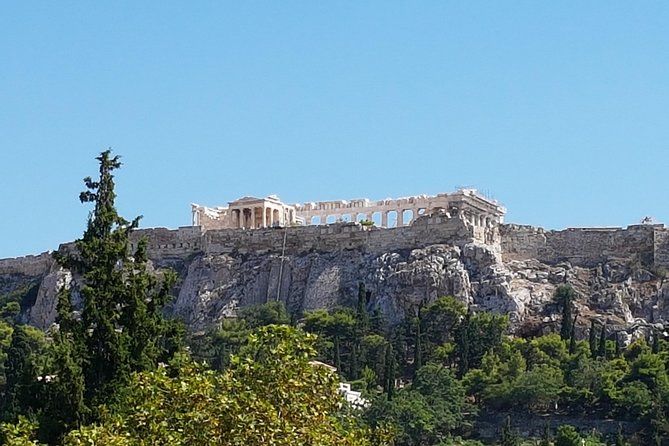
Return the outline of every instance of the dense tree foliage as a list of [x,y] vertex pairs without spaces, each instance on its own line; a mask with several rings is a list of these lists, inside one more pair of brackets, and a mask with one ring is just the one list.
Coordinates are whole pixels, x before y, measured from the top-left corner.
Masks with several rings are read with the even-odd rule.
[[153,371],[136,374],[109,415],[103,418],[102,424],[80,429],[69,434],[64,443],[74,445],[103,444],[152,445],[157,444],[262,446],[271,444],[284,446],[309,444],[362,446],[371,444],[371,436],[368,430],[349,414],[341,410],[341,400],[338,394],[336,376],[326,368],[312,363],[311,359],[315,356],[314,337],[287,326],[268,326],[255,331],[239,354],[232,356],[229,368],[223,373],[206,369],[186,358],[179,358],[170,365]]

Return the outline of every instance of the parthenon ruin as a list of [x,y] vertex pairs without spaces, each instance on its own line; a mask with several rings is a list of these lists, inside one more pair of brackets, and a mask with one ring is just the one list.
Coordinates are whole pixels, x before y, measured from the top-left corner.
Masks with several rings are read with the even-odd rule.
[[323,201],[289,205],[282,203],[277,196],[271,195],[265,198],[245,197],[228,203],[227,207],[209,207],[192,204],[192,225],[201,227],[203,231],[215,229],[253,229],[276,226],[313,225],[321,225],[338,222],[368,221],[379,227],[388,228],[409,225],[419,216],[442,213],[449,217],[462,219],[483,233],[486,228],[491,228],[503,222],[506,210],[497,202],[483,196],[474,189],[461,189],[452,193],[441,193],[433,196],[421,195],[402,198],[373,201],[366,199]]

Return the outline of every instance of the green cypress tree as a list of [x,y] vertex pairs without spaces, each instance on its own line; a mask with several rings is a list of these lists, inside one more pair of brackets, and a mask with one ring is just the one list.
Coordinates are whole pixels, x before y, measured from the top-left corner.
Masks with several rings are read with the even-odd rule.
[[335,369],[336,367],[338,373],[343,375],[343,371],[341,369],[341,358],[340,345],[339,336],[335,334],[334,339],[334,347],[333,345],[334,353],[334,361]]
[[40,399],[40,387],[38,383],[38,368],[36,363],[37,355],[41,354],[37,339],[30,332],[30,327],[19,325],[14,328],[4,365],[6,381],[4,396],[1,403],[3,418],[12,422],[19,415],[26,414],[29,409],[38,407]]
[[562,285],[557,288],[555,295],[555,298],[562,307],[562,321],[560,334],[562,339],[566,341],[570,338],[572,331],[572,305],[575,295],[573,288],[569,285]]
[[414,344],[414,377],[423,364],[422,352],[423,348],[422,343],[422,320],[420,307],[418,311],[418,316],[416,320],[416,326]]
[[589,333],[589,344],[591,355],[594,359],[597,355],[597,336],[596,323],[594,319],[591,321]]
[[539,443],[539,446],[551,446],[552,444],[551,438],[550,423],[546,422],[544,426],[544,428],[541,439]]
[[604,323],[600,334],[598,350],[598,356],[603,358],[606,359],[606,337],[607,339],[606,330],[606,323]]
[[351,349],[350,357],[349,378],[353,380],[358,379],[359,375],[359,360],[358,355],[360,350],[357,342],[354,342]]
[[[145,241],[140,241],[131,256],[129,235],[138,227],[140,216],[130,222],[118,215],[115,206],[116,195],[113,172],[121,166],[120,159],[108,150],[99,155],[99,180],[94,182],[90,177],[84,179],[87,190],[80,194],[81,203],[94,203],[94,209],[90,216],[82,239],[76,241],[74,250],[55,256],[59,264],[80,274],[83,284],[81,291],[83,306],[80,319],[73,318],[69,295],[65,291],[59,303],[58,314],[61,336],[55,340],[64,344],[55,350],[65,356],[55,361],[68,365],[73,375],[78,369],[83,371],[83,394],[86,405],[90,408],[105,400],[118,386],[127,380],[131,372],[149,369],[168,357],[179,348],[181,331],[176,323],[163,319],[162,309],[170,297],[169,292],[176,278],[175,273],[166,273],[160,282],[148,271]],[[69,414],[68,419],[80,419],[82,414]]]
[[460,376],[464,376],[469,369],[470,347],[470,333],[471,311],[469,309],[458,331],[457,348],[460,360],[459,365],[459,372]]
[[383,383],[384,391],[388,400],[392,400],[394,394],[395,380],[395,361],[393,348],[392,343],[389,342],[386,346],[385,358],[384,373],[384,379]]
[[569,347],[569,354],[574,354],[576,346],[575,329],[577,321],[578,315],[579,314],[575,315],[573,321],[571,325],[571,329]]
[[91,413],[84,401],[84,376],[81,363],[81,353],[74,341],[72,334],[60,331],[55,334],[53,349],[52,381],[47,388],[45,410],[40,419],[39,428],[41,438],[46,441],[51,441],[59,436],[68,428],[81,425]]
[[652,340],[651,349],[652,353],[656,354],[659,353],[660,348],[659,347],[659,334],[657,331],[653,331],[652,334],[653,339]]
[[502,428],[500,439],[500,446],[520,446],[520,441],[519,437],[516,432],[512,429],[510,417],[508,415]]
[[363,282],[360,282],[358,288],[357,309],[358,329],[363,337],[368,330],[369,326],[369,316],[367,312],[366,306],[367,300],[367,294],[365,286]]
[[621,423],[620,425],[619,423],[615,441],[615,446],[627,446],[627,442],[625,441]]

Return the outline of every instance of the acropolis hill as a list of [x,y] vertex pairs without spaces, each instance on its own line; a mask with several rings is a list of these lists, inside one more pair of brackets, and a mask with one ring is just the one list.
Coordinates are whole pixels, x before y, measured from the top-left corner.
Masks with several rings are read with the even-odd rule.
[[[549,330],[559,318],[552,297],[557,286],[568,282],[580,293],[576,304],[581,324],[588,325],[590,317],[609,322],[607,326],[621,336],[632,337],[652,325],[663,326],[669,318],[669,285],[664,282],[669,263],[669,231],[661,224],[641,224],[620,228],[575,228],[558,231],[504,223],[505,207],[469,188],[450,193],[373,201],[364,199],[285,204],[275,195],[264,198],[244,197],[219,207],[191,206],[193,225],[173,230],[160,228],[137,230],[133,237],[133,246],[141,236],[148,239],[149,256],[156,268],[173,267],[181,277],[170,312],[183,318],[191,329],[199,330],[234,315],[237,308],[279,298],[291,312],[353,304],[360,281],[370,293],[370,307],[378,307],[392,323],[412,314],[418,306],[441,295],[454,295],[477,311],[489,310],[509,314],[515,331],[528,333]],[[0,260],[0,293],[25,292],[21,318],[25,321],[45,329],[55,320],[55,292],[61,285],[78,286],[78,278],[58,268],[48,252],[37,256]],[[68,243],[58,249],[68,249]]]

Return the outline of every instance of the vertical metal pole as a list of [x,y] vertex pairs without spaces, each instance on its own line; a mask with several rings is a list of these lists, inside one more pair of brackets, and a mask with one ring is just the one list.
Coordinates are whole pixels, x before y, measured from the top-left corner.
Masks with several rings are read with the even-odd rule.
[[285,256],[285,252],[287,236],[287,231],[288,227],[286,226],[284,230],[284,234],[282,250],[281,258],[279,275],[278,279],[277,292],[276,301],[280,301],[280,294],[282,283],[282,275],[283,267]]

